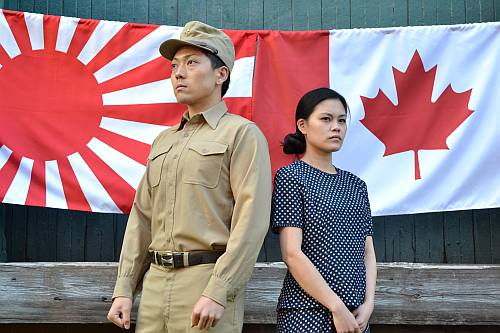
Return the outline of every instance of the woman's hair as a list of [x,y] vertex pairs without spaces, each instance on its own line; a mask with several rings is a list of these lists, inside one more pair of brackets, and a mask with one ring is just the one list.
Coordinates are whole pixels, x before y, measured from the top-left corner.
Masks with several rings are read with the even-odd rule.
[[[348,114],[349,109],[345,98],[334,90],[327,88],[317,88],[306,93],[299,101],[296,109],[295,118],[296,123],[300,119],[307,120],[313,112],[316,106],[323,101],[329,99],[339,100]],[[306,150],[306,140],[304,135],[300,131],[296,125],[296,131],[285,136],[283,143],[283,150],[285,154],[303,154]]]

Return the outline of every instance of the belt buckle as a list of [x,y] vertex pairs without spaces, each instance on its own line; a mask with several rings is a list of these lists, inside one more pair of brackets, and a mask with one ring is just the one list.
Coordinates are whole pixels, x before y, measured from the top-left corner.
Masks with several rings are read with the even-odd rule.
[[[159,262],[160,265],[167,268],[174,268],[174,252],[170,251],[169,251],[162,253],[158,253],[160,259]],[[164,257],[166,256],[167,258]]]

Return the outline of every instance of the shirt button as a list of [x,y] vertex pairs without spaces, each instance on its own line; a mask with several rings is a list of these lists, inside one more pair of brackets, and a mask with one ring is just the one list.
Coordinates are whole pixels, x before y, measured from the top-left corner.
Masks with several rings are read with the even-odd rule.
[[176,153],[173,157],[173,159],[177,159],[178,157],[178,155]]
[[186,139],[189,135],[189,133],[184,133],[183,137],[184,136]]

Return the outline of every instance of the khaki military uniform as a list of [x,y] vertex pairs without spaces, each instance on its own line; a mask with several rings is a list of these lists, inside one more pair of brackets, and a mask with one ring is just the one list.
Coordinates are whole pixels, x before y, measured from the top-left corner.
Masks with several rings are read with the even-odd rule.
[[[223,318],[211,332],[241,332],[243,320],[244,291],[269,225],[271,194],[271,172],[269,154],[265,138],[255,124],[239,116],[229,114],[223,101],[208,110],[189,119],[187,112],[183,117],[181,123],[162,132],[152,145],[145,174],[139,185],[128,222],[122,249],[117,280],[113,297],[122,296],[133,298],[140,281],[144,277],[143,289],[136,330],[138,332],[191,332],[191,315],[194,305],[202,294],[225,307]],[[173,269],[151,264],[149,253],[153,251],[182,251],[215,250],[226,249],[215,263]]]

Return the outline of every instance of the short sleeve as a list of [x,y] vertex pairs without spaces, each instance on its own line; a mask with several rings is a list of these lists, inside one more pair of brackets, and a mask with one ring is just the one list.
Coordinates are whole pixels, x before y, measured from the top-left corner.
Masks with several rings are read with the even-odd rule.
[[276,174],[274,181],[274,188],[272,200],[271,220],[273,232],[278,233],[280,227],[294,227],[303,228],[304,223],[304,219],[303,215],[304,209],[303,197],[300,184],[294,175],[289,170],[281,169]]
[[367,187],[365,183],[363,181],[362,192],[363,190],[364,208],[364,222],[365,236],[373,236],[373,222],[372,218],[370,205],[368,195]]

